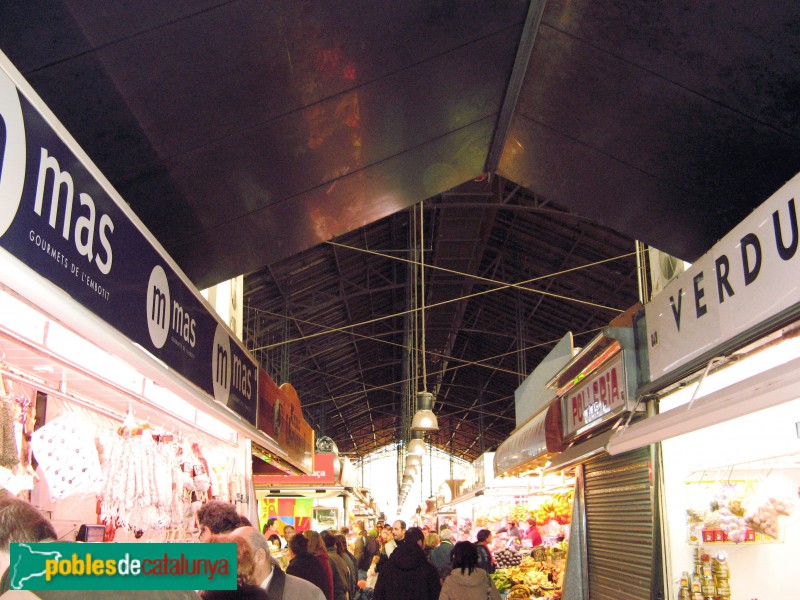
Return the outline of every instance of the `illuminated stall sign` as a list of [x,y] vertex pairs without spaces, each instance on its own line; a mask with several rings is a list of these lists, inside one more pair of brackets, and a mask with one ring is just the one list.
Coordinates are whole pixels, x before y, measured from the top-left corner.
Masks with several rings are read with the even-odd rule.
[[31,276],[45,278],[99,318],[162,361],[181,376],[255,425],[257,401],[257,364],[210,309],[167,254],[39,98],[26,86],[18,88],[9,74],[13,71],[0,53],[0,247],[31,269]]
[[318,454],[314,456],[313,471],[307,475],[254,475],[253,478],[254,485],[259,486],[282,487],[316,487],[333,486],[337,483],[335,474],[334,465],[335,456],[332,454]]
[[291,384],[285,383],[279,386],[275,383],[263,369],[259,368],[258,375],[259,396],[258,429],[270,436],[287,452],[288,456],[300,465],[307,471],[311,471],[314,453],[314,431],[303,417],[299,397]]
[[626,381],[623,362],[623,353],[619,352],[615,357],[611,359],[561,398],[561,409],[563,421],[563,436],[567,439],[594,427],[627,408],[627,398]]

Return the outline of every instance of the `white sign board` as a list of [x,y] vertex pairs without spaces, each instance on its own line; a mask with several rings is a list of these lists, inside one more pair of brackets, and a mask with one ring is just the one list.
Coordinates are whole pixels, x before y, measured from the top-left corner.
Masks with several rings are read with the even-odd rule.
[[706,254],[676,279],[669,283],[645,308],[651,381],[656,380],[745,331],[800,302],[800,254],[798,250],[798,214],[796,198],[800,195],[800,173],[788,182],[723,238]]

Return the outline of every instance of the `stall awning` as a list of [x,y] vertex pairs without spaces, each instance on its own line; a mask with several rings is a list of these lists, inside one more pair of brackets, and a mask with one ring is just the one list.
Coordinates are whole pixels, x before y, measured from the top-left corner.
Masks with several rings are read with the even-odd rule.
[[800,397],[800,358],[796,358],[743,380],[696,399],[691,405],[685,404],[638,422],[626,428],[617,430],[608,441],[608,452],[613,455],[629,451],[673,437],[781,404]]
[[607,444],[614,430],[610,429],[591,438],[581,443],[574,445],[563,452],[553,459],[549,465],[545,468],[545,472],[556,472],[576,465],[607,451]]
[[547,409],[540,412],[532,417],[510,435],[508,439],[499,446],[494,456],[494,476],[517,475],[522,472],[544,465],[554,453],[561,450],[561,422],[560,404],[556,401]]

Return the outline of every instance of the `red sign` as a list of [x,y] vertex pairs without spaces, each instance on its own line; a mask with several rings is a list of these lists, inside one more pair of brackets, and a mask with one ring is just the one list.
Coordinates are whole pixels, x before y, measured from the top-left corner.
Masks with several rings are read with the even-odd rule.
[[271,486],[275,487],[284,486],[302,486],[306,487],[323,486],[331,486],[336,485],[336,481],[334,467],[334,454],[317,454],[314,459],[314,470],[308,475],[253,475],[253,482],[255,486]]
[[290,457],[308,471],[312,471],[314,447],[314,431],[303,417],[299,398],[293,386],[288,383],[278,386],[263,369],[259,368],[258,378],[259,396],[257,427],[278,442],[280,448],[286,451]]
[[592,375],[562,398],[562,412],[564,420],[564,434],[565,438],[592,424],[598,424],[605,420],[606,416],[620,408],[625,406],[626,389],[622,358],[622,352],[615,358],[610,360],[607,365],[599,369]]

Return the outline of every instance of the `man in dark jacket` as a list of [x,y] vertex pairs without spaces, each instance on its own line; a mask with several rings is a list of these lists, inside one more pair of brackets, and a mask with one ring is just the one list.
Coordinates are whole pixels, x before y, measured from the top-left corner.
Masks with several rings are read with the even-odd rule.
[[324,592],[327,588],[327,577],[320,562],[312,555],[308,551],[308,540],[302,535],[294,535],[289,540],[287,555],[289,562],[286,573],[306,580],[320,588]]
[[383,564],[379,573],[374,594],[374,600],[438,600],[441,589],[439,578],[436,568],[427,559],[423,550],[424,535],[419,527],[411,527],[405,533],[404,543],[398,545],[389,558]]

